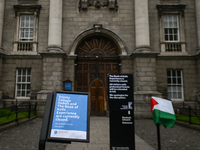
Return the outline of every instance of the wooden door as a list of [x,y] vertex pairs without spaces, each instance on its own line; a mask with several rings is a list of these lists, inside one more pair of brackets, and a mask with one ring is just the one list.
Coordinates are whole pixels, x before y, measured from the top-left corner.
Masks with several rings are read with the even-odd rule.
[[100,36],[93,36],[88,38],[87,38],[80,43],[77,47],[76,50],[77,58],[75,61],[76,66],[75,69],[75,91],[90,92],[91,92],[91,115],[105,115],[105,111],[108,110],[108,102],[106,98],[107,90],[107,74],[110,73],[119,73],[119,50],[116,44],[111,40],[106,37]]
[[90,97],[91,95],[90,108],[90,114],[93,115],[105,115],[104,104],[104,96],[105,98],[104,92],[105,94],[104,90],[104,86],[102,82],[98,79],[94,80],[90,85],[90,95],[91,93]]

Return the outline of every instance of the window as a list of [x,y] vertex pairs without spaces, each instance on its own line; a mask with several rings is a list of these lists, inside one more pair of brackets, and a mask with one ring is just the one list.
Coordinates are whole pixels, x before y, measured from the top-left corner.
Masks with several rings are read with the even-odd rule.
[[174,14],[172,15],[164,15],[164,27],[165,41],[179,41],[179,28],[178,15]]
[[174,100],[183,100],[183,85],[182,74],[182,70],[167,70],[167,84],[168,94],[168,98]]
[[186,6],[185,4],[159,4],[157,6],[160,22],[160,39],[161,51],[161,55],[188,55],[186,51],[185,33],[184,28],[184,10]]
[[34,25],[34,15],[20,15],[20,20],[19,35],[19,40],[22,41],[33,41],[33,37]]
[[14,39],[13,54],[37,54],[37,36],[39,15],[41,7],[40,5],[34,5],[28,4],[26,5],[15,5],[13,6],[15,10],[16,18],[16,31],[14,35]]
[[16,70],[16,92],[15,97],[19,98],[23,98],[28,97],[30,98],[31,77],[31,69],[24,68],[20,68]]

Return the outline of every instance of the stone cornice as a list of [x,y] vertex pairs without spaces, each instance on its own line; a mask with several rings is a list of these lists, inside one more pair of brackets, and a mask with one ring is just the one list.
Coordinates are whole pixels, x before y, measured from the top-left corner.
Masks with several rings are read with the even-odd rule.
[[62,57],[62,58],[66,57],[66,53],[64,52],[59,51],[55,52],[51,52],[45,51],[46,52],[38,53],[43,57]]
[[184,17],[184,10],[187,5],[188,4],[159,4],[155,7],[157,7],[159,16],[160,16],[165,12],[170,12],[176,11],[180,12]]
[[13,5],[15,12],[16,17],[17,15],[17,13],[20,12],[37,12],[37,16],[40,12],[40,9],[43,7],[41,5],[31,4],[22,4],[18,5]]
[[41,59],[41,55],[37,54],[36,55],[22,54],[4,54],[4,57],[10,59],[10,58],[19,59]]

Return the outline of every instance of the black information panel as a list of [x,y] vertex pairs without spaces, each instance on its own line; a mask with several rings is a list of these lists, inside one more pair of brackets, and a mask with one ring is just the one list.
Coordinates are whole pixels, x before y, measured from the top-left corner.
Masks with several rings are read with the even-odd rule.
[[110,118],[110,150],[135,150],[135,141],[134,122],[134,115],[133,84],[133,75],[131,74],[108,74],[108,98],[109,102]]

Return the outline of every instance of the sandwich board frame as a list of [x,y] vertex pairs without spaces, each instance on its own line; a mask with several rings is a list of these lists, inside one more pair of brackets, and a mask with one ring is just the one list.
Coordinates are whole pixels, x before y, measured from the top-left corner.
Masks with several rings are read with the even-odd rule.
[[78,92],[58,91],[54,91],[53,94],[53,98],[50,116],[48,132],[47,137],[47,141],[54,142],[66,143],[69,142],[84,142],[89,143],[89,139],[90,139],[89,135],[90,123],[90,94],[85,92]]

